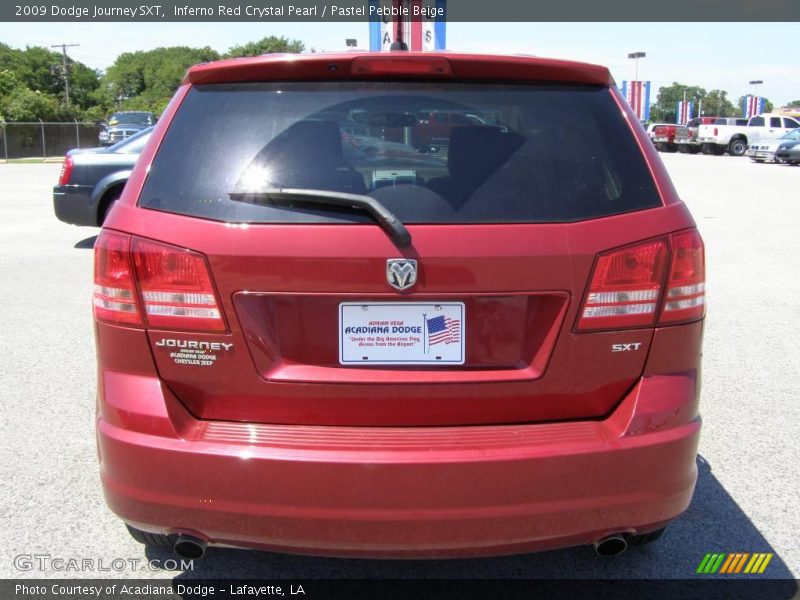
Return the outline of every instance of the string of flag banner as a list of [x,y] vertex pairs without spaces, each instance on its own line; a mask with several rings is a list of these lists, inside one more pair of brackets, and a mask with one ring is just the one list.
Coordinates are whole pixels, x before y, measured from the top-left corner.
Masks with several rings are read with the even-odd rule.
[[[370,51],[389,51],[393,43],[399,39],[399,34],[402,34],[402,40],[407,44],[409,51],[438,51],[446,49],[446,0],[369,0],[370,14],[381,14],[376,18],[372,18],[369,25],[370,39]],[[397,17],[398,12],[406,16],[402,18]],[[412,15],[423,15],[416,18]]]
[[623,81],[621,91],[623,96],[629,104],[640,121],[648,121],[650,116],[650,99],[651,81]]
[[686,125],[693,117],[694,101],[678,101],[676,109],[676,124],[681,125]]
[[764,112],[764,98],[759,96],[748,95],[743,98],[743,118],[749,118]]

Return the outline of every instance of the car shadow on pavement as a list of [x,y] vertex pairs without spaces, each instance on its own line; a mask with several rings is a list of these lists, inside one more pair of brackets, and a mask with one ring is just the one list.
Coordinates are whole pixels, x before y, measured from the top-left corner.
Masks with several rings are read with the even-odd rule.
[[86,238],[75,243],[74,248],[77,249],[93,249],[95,243],[97,239],[97,235],[95,235],[90,237]]
[[[714,476],[711,467],[702,457],[698,457],[699,478],[692,504],[685,514],[669,526],[662,539],[651,545],[633,548],[621,556],[612,559],[597,557],[589,546],[498,558],[437,560],[374,560],[319,558],[254,551],[211,548],[203,559],[195,563],[194,570],[182,572],[173,579],[176,585],[194,579],[239,578],[298,579],[346,578],[358,579],[453,578],[498,579],[528,578],[611,579],[682,579],[743,577],[726,575],[695,575],[696,570],[706,553],[755,552],[775,552],[771,546]],[[779,555],[775,554],[764,575],[744,576],[749,578],[792,579],[791,573]],[[147,558],[162,560],[175,557],[168,550],[147,548]],[[797,590],[796,583],[787,581],[785,588],[795,590],[784,597],[791,598]]]

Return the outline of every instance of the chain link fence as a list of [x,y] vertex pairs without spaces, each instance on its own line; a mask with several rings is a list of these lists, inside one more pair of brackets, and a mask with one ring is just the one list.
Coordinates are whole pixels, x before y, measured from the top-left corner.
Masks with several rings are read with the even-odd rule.
[[46,122],[42,121],[26,122],[12,122],[0,121],[0,134],[2,141],[0,148],[0,157],[6,160],[39,158],[44,159],[64,156],[68,150],[75,148],[95,147],[99,145],[98,134],[101,128],[95,122]]

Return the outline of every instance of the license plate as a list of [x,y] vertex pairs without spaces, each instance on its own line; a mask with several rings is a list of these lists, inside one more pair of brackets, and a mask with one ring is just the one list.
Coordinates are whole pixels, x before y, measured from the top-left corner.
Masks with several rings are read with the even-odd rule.
[[465,311],[463,302],[424,303],[420,302],[391,302],[363,303],[349,302],[339,304],[339,360],[342,365],[366,364],[381,365],[460,365],[465,363]]

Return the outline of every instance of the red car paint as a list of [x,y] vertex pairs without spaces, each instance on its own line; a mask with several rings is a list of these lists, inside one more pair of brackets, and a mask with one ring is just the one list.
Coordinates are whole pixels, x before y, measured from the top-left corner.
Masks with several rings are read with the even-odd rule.
[[[137,529],[160,534],[188,533],[216,544],[342,556],[468,556],[509,553],[593,542],[614,532],[637,536],[660,528],[686,510],[695,484],[703,308],[702,243],[654,148],[604,67],[532,58],[450,54],[272,56],[207,64],[192,68],[157,125],[104,229],[97,247],[96,328],[98,363],[98,434],[102,481],[109,507]],[[660,198],[658,207],[566,223],[407,224],[414,243],[399,249],[379,227],[361,224],[240,224],[183,215],[139,206],[140,197],[166,135],[191,89],[211,84],[271,81],[436,81],[446,87],[450,79],[604,86],[622,115]],[[342,367],[336,353],[338,303],[390,301],[464,302],[467,319],[463,367]],[[648,303],[625,296],[632,283],[613,279],[614,264],[645,268],[637,289],[652,299],[652,311],[620,325],[615,316],[586,319],[600,294],[615,294],[620,307]],[[387,258],[416,258],[420,277],[412,290],[399,292],[385,284]],[[182,261],[203,300],[193,303],[184,289],[164,300],[157,290],[170,290],[169,262]],[[183,327],[184,320],[149,313],[153,305],[175,312],[210,306],[220,316]]]

